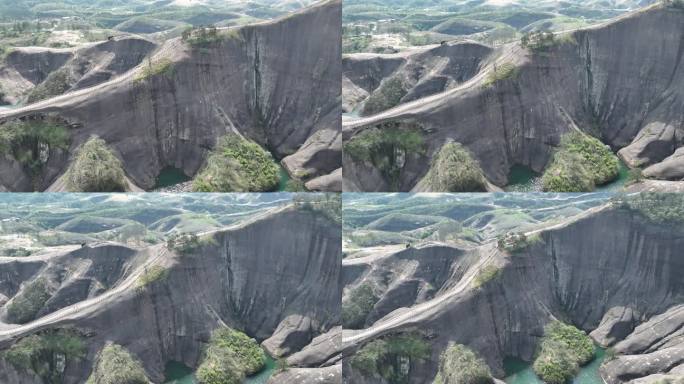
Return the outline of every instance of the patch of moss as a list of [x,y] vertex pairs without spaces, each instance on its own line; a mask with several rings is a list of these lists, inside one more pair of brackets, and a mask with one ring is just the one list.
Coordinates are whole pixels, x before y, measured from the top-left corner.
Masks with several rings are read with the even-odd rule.
[[254,374],[262,370],[266,362],[266,356],[263,350],[254,339],[239,331],[225,327],[217,329],[213,332],[208,346],[196,374],[199,384],[236,384],[241,383],[245,376]]
[[342,323],[345,329],[361,329],[364,325],[367,317],[379,299],[375,294],[371,285],[367,283],[364,283],[350,292],[348,299],[342,303]]
[[271,154],[256,143],[234,134],[230,134],[221,138],[215,149],[210,153],[206,165],[193,182],[193,192],[248,192],[273,191],[277,187],[279,180],[279,169]]
[[117,344],[107,344],[98,354],[96,358],[93,371],[85,384],[149,384],[150,382],[140,361],[135,358],[123,347]]
[[51,296],[49,289],[47,279],[40,277],[31,282],[18,293],[7,307],[7,315],[8,321],[12,323],[23,324],[34,320],[47,301]]
[[351,357],[350,362],[352,367],[368,377],[379,376],[391,383],[403,383],[407,382],[408,376],[407,368],[411,361],[428,359],[432,351],[429,343],[422,336],[416,333],[407,333],[405,334],[393,335],[371,341],[360,349]]
[[0,154],[10,154],[20,163],[34,174],[39,173],[48,159],[50,150],[55,149],[68,149],[70,138],[68,130],[60,121],[48,118],[43,120],[18,120],[12,121],[0,126]]
[[619,161],[612,151],[597,139],[579,132],[572,132],[563,136],[559,147],[555,153],[552,162],[546,169],[542,177],[542,182],[544,191],[561,192],[582,192],[594,190],[595,186],[607,183],[619,176]]
[[439,369],[433,384],[493,384],[494,380],[490,370],[485,361],[477,356],[474,352],[464,345],[456,344],[451,344],[447,348],[440,356]]
[[478,163],[471,155],[464,146],[459,143],[451,142],[443,145],[439,152],[433,157],[431,166],[423,181],[428,184],[429,191],[440,192],[482,192],[486,191],[486,180]]
[[3,353],[4,358],[18,370],[31,371],[43,379],[47,383],[58,384],[63,382],[63,372],[65,364],[82,359],[86,352],[86,347],[82,336],[75,331],[66,329],[51,329],[21,339]]
[[354,136],[344,144],[344,151],[354,159],[370,163],[380,171],[385,179],[396,188],[400,174],[406,160],[406,156],[413,154],[423,154],[425,150],[424,140],[422,130],[416,125],[397,122],[388,122],[376,127],[366,129]]
[[63,94],[69,90],[73,81],[69,71],[67,68],[62,68],[49,74],[47,78],[33,89],[29,94],[27,100],[28,103],[33,103]]
[[488,265],[483,268],[479,270],[472,283],[474,288],[478,288],[497,277],[501,274],[501,268],[497,266],[492,265]]
[[578,373],[579,367],[588,363],[595,357],[595,348],[592,341],[586,333],[570,325],[564,324],[558,321],[555,321],[546,326],[544,334],[539,349],[538,355],[533,364],[533,369],[538,376],[545,382],[551,384],[564,384]]
[[74,160],[68,169],[65,175],[66,179],[66,187],[71,192],[123,192],[127,190],[127,185],[121,161],[117,158],[107,146],[104,140],[96,137],[92,137],[78,149]]
[[398,77],[392,77],[380,83],[381,84],[367,99],[363,106],[362,115],[370,115],[378,113],[394,107],[398,105],[403,97],[407,94],[407,91],[403,81]]
[[506,63],[499,65],[495,66],[494,68],[488,75],[484,82],[484,87],[489,87],[501,81],[509,79],[513,79],[517,77],[519,71],[517,67],[512,63]]

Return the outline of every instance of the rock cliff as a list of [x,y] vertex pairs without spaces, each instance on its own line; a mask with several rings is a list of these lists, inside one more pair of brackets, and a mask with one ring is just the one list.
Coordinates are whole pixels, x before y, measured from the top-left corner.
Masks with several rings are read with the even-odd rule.
[[[594,27],[572,31],[556,36],[554,45],[542,53],[515,43],[492,49],[471,47],[473,53],[455,52],[472,63],[461,63],[458,68],[464,70],[460,84],[454,79],[438,82],[443,76],[443,62],[420,59],[423,75],[413,88],[409,82],[389,109],[360,118],[346,118],[343,124],[343,139],[345,144],[364,131],[392,122],[405,125],[420,124],[426,148],[420,156],[406,156],[397,189],[403,191],[412,190],[429,169],[431,159],[447,141],[462,143],[475,157],[488,180],[498,186],[506,186],[511,166],[523,165],[539,173],[546,167],[563,134],[578,129],[596,136],[618,153],[629,167],[642,167],[644,176],[656,179],[681,180],[684,176],[681,165],[682,126],[684,109],[682,51],[684,36],[684,11],[676,7],[658,4]],[[363,99],[364,92],[371,94],[366,103],[384,87],[378,82],[397,77],[407,79],[410,59],[378,56],[359,69],[356,64],[361,58],[345,58],[345,100],[355,97]],[[344,154],[345,191],[372,191],[378,171],[373,165]],[[422,52],[407,56],[417,62]],[[448,44],[437,49],[454,49]]]
[[[9,190],[44,190],[57,181],[72,160],[75,149],[93,135],[99,135],[122,161],[127,175],[134,184],[144,189],[152,188],[160,171],[167,167],[176,167],[189,176],[195,175],[220,137],[230,132],[248,137],[267,149],[278,159],[292,176],[305,181],[332,173],[341,166],[340,99],[341,48],[340,43],[341,1],[332,0],[320,3],[276,20],[219,31],[219,38],[213,41],[196,43],[180,38],[167,40],[138,66],[104,83],[75,91],[24,107],[0,113],[0,130],[13,121],[41,120],[49,116],[60,121],[68,128],[69,142],[67,153],[55,154],[51,147],[41,159],[43,168],[31,174],[11,156],[4,156],[0,163],[0,185]],[[103,71],[81,78],[75,87],[81,89],[108,75]],[[321,189],[335,188],[335,177],[318,181],[314,186]]]

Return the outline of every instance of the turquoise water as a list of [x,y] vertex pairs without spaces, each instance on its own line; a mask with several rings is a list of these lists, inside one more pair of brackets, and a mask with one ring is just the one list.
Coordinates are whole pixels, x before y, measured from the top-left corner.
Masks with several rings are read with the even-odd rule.
[[185,175],[182,170],[172,167],[167,167],[162,169],[157,177],[155,187],[153,188],[163,188],[172,186],[181,183],[185,182],[190,180],[191,178]]
[[510,192],[538,192],[542,190],[541,180],[541,176],[528,167],[521,165],[515,165],[510,169],[508,177],[509,183],[505,188],[505,191]]
[[287,184],[290,179],[290,177],[288,173],[282,165],[279,165],[279,181],[277,189],[277,191],[286,191]]
[[258,373],[249,377],[245,379],[245,384],[266,384],[268,380],[274,372],[276,367],[276,362],[274,359],[267,355],[266,363],[264,369]]
[[607,184],[597,187],[595,191],[614,191],[622,189],[626,183],[629,177],[629,173],[630,169],[622,160],[619,160],[619,170],[618,177],[613,181]]
[[167,363],[165,370],[165,384],[196,384],[192,368],[186,366],[182,363],[173,361]]
[[[192,369],[179,362],[172,361],[166,364],[165,372],[166,384],[197,384],[194,374]],[[265,366],[259,373],[246,378],[243,384],[266,384],[268,380],[274,372],[276,367],[276,363],[274,359],[267,355],[267,358]]]
[[[504,362],[504,369],[507,375],[504,381],[508,384],[544,384],[544,382],[537,377],[532,368],[532,364],[518,359],[508,358]],[[596,347],[596,357],[588,364],[580,368],[580,372],[571,382],[571,384],[605,384],[599,373],[599,369],[605,358],[605,349]]]

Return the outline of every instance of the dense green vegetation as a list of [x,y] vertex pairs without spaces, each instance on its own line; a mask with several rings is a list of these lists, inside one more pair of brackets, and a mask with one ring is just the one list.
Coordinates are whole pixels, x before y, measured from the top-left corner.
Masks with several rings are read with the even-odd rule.
[[279,169],[271,154],[256,143],[247,139],[234,134],[230,134],[221,138],[216,147],[209,155],[206,165],[193,182],[193,192],[248,192],[273,191],[277,186],[279,181]]
[[533,367],[536,374],[545,382],[551,384],[564,384],[576,375],[580,366],[588,363],[595,357],[595,347],[590,337],[584,332],[570,325],[564,324],[558,321],[554,321],[546,326],[543,339],[540,344],[538,355],[534,362]]
[[256,341],[245,334],[239,331],[228,328],[219,328],[213,332],[208,345],[196,374],[199,384],[240,384],[245,377],[258,372],[263,368],[266,362],[266,355]]
[[378,88],[369,96],[364,104],[362,114],[365,115],[372,115],[391,108],[398,105],[407,92],[407,90],[402,79],[398,77],[391,77],[391,78],[384,80]]
[[519,71],[515,64],[511,63],[504,63],[500,65],[495,65],[492,71],[488,75],[483,84],[486,88],[494,85],[502,81],[509,79],[515,79],[517,76]]
[[123,192],[127,190],[127,184],[123,168],[121,161],[117,158],[107,146],[104,140],[94,136],[78,148],[75,158],[65,174],[66,184],[67,189],[72,192]]
[[140,361],[135,358],[123,347],[117,344],[107,344],[97,355],[92,373],[85,384],[149,384],[150,382]]
[[27,103],[32,103],[47,99],[54,96],[60,95],[68,91],[71,86],[72,80],[68,68],[62,68],[49,74],[45,81],[37,85],[29,94],[27,99]]
[[471,155],[466,148],[459,143],[452,142],[443,145],[439,152],[433,157],[431,166],[425,177],[425,181],[429,184],[430,190],[442,192],[482,192],[486,191],[486,180],[478,163]]
[[350,291],[349,296],[342,304],[342,323],[345,329],[359,329],[363,328],[367,317],[379,299],[379,297],[374,293],[373,288],[370,284],[365,283]]
[[372,377],[377,376],[381,377],[391,383],[402,384],[407,382],[407,373],[400,362],[423,360],[429,358],[431,351],[430,345],[420,334],[414,333],[408,333],[388,336],[374,340],[365,345],[360,349],[351,357],[350,362],[351,366],[366,376]]
[[81,359],[85,356],[86,350],[83,338],[77,331],[66,329],[49,329],[21,339],[3,353],[4,358],[18,370],[29,371],[33,372],[43,379],[47,384],[59,384],[63,383],[64,365]]
[[414,154],[423,154],[425,150],[422,129],[416,124],[404,124],[396,122],[388,122],[376,127],[358,133],[344,144],[344,151],[354,159],[372,164],[380,171],[387,181],[395,187],[407,156]]
[[68,130],[63,123],[51,118],[46,119],[26,120],[17,120],[11,121],[0,126],[0,154],[10,154],[20,163],[35,175],[39,173],[49,156],[49,151],[53,149],[68,149],[70,138]]
[[439,370],[433,384],[493,384],[494,382],[491,372],[485,361],[477,356],[474,352],[464,345],[456,344],[450,344],[440,357]]
[[51,296],[49,289],[47,280],[41,277],[27,284],[12,300],[7,307],[7,320],[12,323],[24,324],[35,319],[37,314],[43,307],[46,302]]
[[616,200],[618,201],[618,206],[636,211],[654,222],[677,224],[684,222],[684,195],[676,193],[659,193],[644,192],[629,196],[618,196]]
[[580,132],[572,132],[563,136],[559,147],[553,156],[551,163],[547,167],[542,177],[543,189],[547,191],[558,192],[581,192],[594,190],[595,186],[607,183],[615,179],[619,172],[619,161],[612,151],[597,139]]

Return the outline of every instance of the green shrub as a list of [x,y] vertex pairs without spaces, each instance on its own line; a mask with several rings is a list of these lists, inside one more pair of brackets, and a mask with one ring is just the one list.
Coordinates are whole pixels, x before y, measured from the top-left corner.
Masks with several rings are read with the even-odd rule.
[[484,82],[484,87],[489,87],[503,80],[512,79],[516,78],[518,74],[518,70],[516,66],[512,63],[505,63],[495,67],[488,75]]
[[285,187],[285,191],[290,192],[305,192],[306,190],[305,183],[302,181],[298,179],[292,179],[288,180]]
[[359,329],[363,327],[367,317],[379,299],[379,297],[374,294],[372,286],[367,283],[365,283],[352,290],[349,294],[349,298],[342,303],[342,323],[345,328],[350,329]]
[[641,182],[644,179],[642,171],[640,168],[632,168],[634,169],[630,169],[627,178],[626,185],[629,185]]
[[3,352],[4,358],[18,370],[31,371],[40,377],[47,383],[60,384],[63,379],[63,373],[56,368],[60,365],[81,359],[85,356],[86,348],[82,336],[75,331],[63,329],[46,330],[21,339]]
[[391,183],[395,189],[403,166],[405,157],[411,154],[423,154],[425,150],[422,130],[416,125],[409,125],[397,122],[388,122],[376,127],[364,130],[354,136],[344,144],[344,151],[356,160],[362,161],[372,164],[382,173],[383,177]]
[[480,358],[472,351],[464,345],[452,344],[440,355],[439,369],[434,384],[493,384],[494,382],[491,372],[484,360]]
[[126,349],[119,345],[115,344],[107,344],[99,353],[96,358],[93,371],[85,384],[149,384],[150,382],[141,363],[129,353]]
[[71,83],[74,82],[67,68],[62,68],[49,74],[47,78],[30,92],[27,99],[27,103],[33,103],[63,94],[71,88]]
[[271,191],[276,189],[279,181],[279,169],[271,154],[256,143],[234,134],[230,134],[221,138],[216,148],[210,153],[206,165],[193,182],[193,191],[198,192],[250,192]]
[[524,48],[528,48],[534,52],[539,53],[548,51],[552,48],[556,46],[559,42],[556,38],[553,32],[537,31],[536,32],[526,33],[522,36],[521,40],[521,44]]
[[40,277],[31,282],[13,298],[7,308],[7,317],[9,322],[14,323],[23,324],[33,320],[44,305],[51,296],[49,289],[47,279]]
[[171,236],[166,243],[167,248],[171,249],[185,255],[191,254],[204,247],[210,245],[216,245],[218,244],[212,235],[208,235],[200,237],[195,234],[188,234],[184,233],[182,234],[176,234]]
[[502,236],[498,237],[497,245],[499,249],[507,251],[513,253],[519,252],[525,249],[534,244],[542,242],[543,240],[540,234],[534,234],[528,237],[523,231],[518,233],[508,233]]
[[383,81],[379,87],[369,96],[364,104],[362,112],[363,115],[372,115],[386,110],[396,106],[400,103],[401,100],[407,93],[404,83],[400,78],[395,76]]
[[534,362],[533,367],[536,374],[547,383],[552,384],[563,384],[576,375],[579,370],[579,366],[589,363],[595,357],[595,348],[591,339],[582,331],[570,325],[564,324],[558,321],[555,321],[546,326],[544,336],[541,342],[538,355]]
[[236,384],[241,383],[245,376],[254,374],[262,370],[266,362],[266,355],[256,341],[242,332],[225,327],[217,329],[213,332],[208,346],[196,374],[200,384]]
[[63,124],[53,119],[47,119],[43,120],[18,120],[12,121],[0,126],[0,154],[11,154],[16,160],[35,174],[39,172],[48,159],[49,150],[56,149],[68,149],[70,140],[69,132]]
[[140,288],[144,287],[148,285],[157,281],[161,281],[167,277],[169,272],[167,268],[158,265],[154,265],[146,269],[142,275],[138,278],[137,285]]
[[499,276],[501,272],[501,268],[497,266],[492,265],[488,265],[483,268],[479,270],[472,283],[474,288],[478,288],[482,286],[486,283],[494,279]]
[[276,371],[279,372],[283,372],[289,370],[289,363],[288,363],[286,358],[278,358],[278,359],[276,362]]
[[152,77],[157,76],[161,76],[169,78],[172,78],[174,73],[174,66],[173,62],[169,59],[165,58],[160,59],[153,63],[149,57],[147,63],[144,67],[140,73],[136,75],[134,81],[139,82],[144,81]]
[[619,176],[619,161],[612,151],[597,139],[579,132],[572,132],[563,136],[559,147],[554,155],[551,163],[545,171],[542,177],[543,189],[547,191],[558,192],[581,192],[594,190],[595,186],[607,183]]
[[216,27],[212,26],[207,27],[199,26],[200,27],[188,28],[182,32],[182,40],[189,44],[191,46],[197,48],[207,48],[226,39],[243,40],[240,30],[235,28],[224,31],[219,31]]
[[93,136],[78,149],[75,158],[65,174],[66,180],[66,187],[71,192],[124,192],[127,188],[127,184],[121,161],[115,156],[107,146],[104,140]]
[[429,191],[440,192],[482,192],[486,191],[486,180],[478,163],[465,148],[459,143],[451,142],[443,145],[439,152],[433,157],[431,166],[424,180],[429,186]]
[[389,382],[397,383],[406,381],[405,372],[402,372],[399,362],[403,360],[413,361],[418,360],[424,360],[430,357],[431,351],[430,345],[421,335],[414,333],[406,333],[408,334],[393,335],[372,341],[361,348],[351,357],[350,362],[351,366],[366,376],[380,376]]

